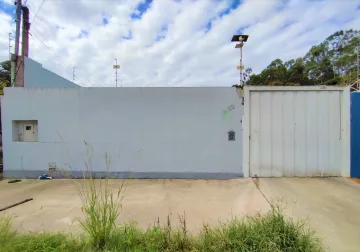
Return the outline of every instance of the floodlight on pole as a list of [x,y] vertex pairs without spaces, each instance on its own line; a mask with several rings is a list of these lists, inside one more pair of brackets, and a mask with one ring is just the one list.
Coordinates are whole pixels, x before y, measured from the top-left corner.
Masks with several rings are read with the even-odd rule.
[[235,42],[237,43],[235,47],[240,49],[240,65],[238,66],[237,67],[238,70],[240,70],[240,86],[244,86],[243,79],[243,70],[244,68],[243,63],[243,59],[242,50],[244,43],[245,42],[247,41],[249,36],[247,35],[234,35],[231,41],[231,42]]
[[239,71],[240,69],[240,82],[239,84],[242,90],[241,89],[242,95],[241,94],[242,99],[242,104],[244,104],[243,88],[244,84],[243,79],[243,71],[244,67],[243,62],[243,56],[242,51],[244,44],[248,39],[249,35],[245,35],[242,34],[238,35],[234,35],[232,38],[231,42],[235,42],[237,43],[235,47],[240,49],[240,65],[236,67]]

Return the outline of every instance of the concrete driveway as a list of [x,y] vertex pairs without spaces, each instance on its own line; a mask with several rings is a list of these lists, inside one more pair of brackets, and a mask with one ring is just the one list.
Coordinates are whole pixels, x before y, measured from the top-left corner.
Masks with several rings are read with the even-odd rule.
[[360,185],[346,178],[281,178],[277,179],[260,179],[259,186],[267,198],[281,198],[287,202],[287,207],[284,213],[290,216],[305,218],[309,218],[310,226],[315,229],[318,235],[323,241],[323,243],[329,251],[344,252],[360,251]]
[[[198,232],[204,222],[215,226],[219,221],[236,216],[250,215],[259,212],[265,212],[271,209],[266,199],[281,199],[286,206],[285,213],[291,216],[309,218],[309,224],[316,229],[318,236],[323,239],[325,245],[332,251],[359,251],[360,243],[360,185],[345,178],[271,178],[258,180],[261,193],[251,179],[221,180],[129,180],[127,186],[123,210],[118,222],[135,220],[141,228],[145,228],[152,225],[159,217],[160,223],[165,223],[169,214],[173,226],[178,226],[178,215],[185,213],[189,230],[193,232]],[[34,200],[1,212],[0,216],[8,215],[13,216],[14,227],[21,231],[58,231],[81,232],[75,217],[82,217],[81,202],[77,193],[77,188],[73,180],[53,180],[49,181],[29,180],[24,180],[18,183],[10,184],[5,180],[0,182],[0,208],[28,198],[34,198]],[[118,186],[123,182],[115,179],[114,183]]]

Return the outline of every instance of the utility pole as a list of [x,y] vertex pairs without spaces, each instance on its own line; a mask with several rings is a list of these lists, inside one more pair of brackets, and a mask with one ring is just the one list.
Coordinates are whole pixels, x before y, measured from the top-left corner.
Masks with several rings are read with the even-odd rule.
[[75,84],[75,67],[73,67],[73,81]]
[[243,71],[244,67],[242,63],[243,59],[242,61],[243,56],[242,53],[243,44],[242,40],[239,39],[240,42],[241,40],[240,44],[238,44],[240,47],[240,83],[238,83],[242,86],[244,86],[243,83]]
[[[25,81],[24,75],[25,63],[25,58],[28,57],[29,47],[29,31],[30,27],[29,16],[29,11],[28,7],[24,6],[21,6],[22,16],[22,47],[20,55],[17,52],[16,61],[16,70],[15,75],[14,86],[19,87],[24,87]],[[19,47],[19,43],[15,44]]]
[[15,52],[13,56],[12,54],[11,61],[11,86],[14,86],[15,82],[15,71],[18,63],[19,45],[20,32],[21,14],[22,0],[18,0],[14,3],[17,5],[16,12],[16,24],[15,43]]
[[24,56],[28,57],[29,49],[29,32],[30,28],[29,15],[29,11],[28,7],[24,6],[22,6],[23,15],[23,19],[22,36],[22,56]]
[[115,59],[115,65],[113,65],[113,69],[115,69],[115,74],[116,88],[117,86],[117,70],[120,69],[120,65],[117,64],[117,59]]

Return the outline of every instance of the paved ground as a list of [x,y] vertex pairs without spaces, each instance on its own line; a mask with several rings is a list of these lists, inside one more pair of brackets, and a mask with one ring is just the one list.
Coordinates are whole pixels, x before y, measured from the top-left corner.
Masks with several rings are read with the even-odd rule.
[[[186,213],[188,227],[192,232],[197,232],[204,222],[215,225],[221,220],[237,215],[252,214],[256,212],[266,212],[270,207],[265,198],[282,199],[282,204],[287,206],[285,212],[291,216],[304,217],[310,217],[310,224],[331,250],[344,252],[359,251],[360,243],[360,185],[345,178],[329,178],[325,179],[309,178],[276,178],[272,179],[260,179],[259,186],[265,197],[258,190],[251,179],[223,180],[219,181],[205,180],[132,180],[128,182],[121,221],[135,220],[139,226],[145,228],[154,223],[159,216],[160,222],[165,223],[168,213],[174,226],[177,222],[178,214]],[[70,180],[55,180],[49,181],[27,180],[13,184],[8,184],[6,180],[0,182],[0,208],[32,196],[34,200],[2,212],[0,212],[0,216],[9,215],[14,216],[14,226],[20,231],[40,231],[42,230],[79,232],[80,228],[76,221],[77,216],[82,216],[80,202],[74,181]],[[115,180],[116,185],[121,185],[121,180]]]
[[[123,211],[120,217],[120,221],[126,221],[135,220],[140,227],[146,228],[159,218],[161,223],[165,223],[169,213],[174,227],[178,222],[178,214],[185,214],[188,221],[188,226],[191,231],[196,232],[202,227],[202,223],[217,224],[221,219],[228,218],[232,215],[242,215],[259,211],[265,212],[270,208],[266,201],[250,179],[240,180],[153,180],[130,180],[127,186],[124,203]],[[76,220],[76,216],[82,216],[81,209],[81,204],[74,181],[70,180],[53,180],[49,181],[25,180],[19,183],[9,184],[5,181],[0,182],[0,208],[23,199],[32,197],[34,200],[2,212],[0,214],[10,214],[15,216],[14,223],[19,230],[29,230],[33,231],[48,230],[74,231],[79,229]],[[113,180],[117,185],[121,185],[122,180]]]
[[304,218],[310,218],[309,222],[327,246],[329,250],[337,252],[345,252],[360,251],[360,185],[346,178],[282,178],[278,179],[260,179],[260,188],[268,198],[283,198],[287,203],[287,208],[285,213],[291,216],[298,216]]

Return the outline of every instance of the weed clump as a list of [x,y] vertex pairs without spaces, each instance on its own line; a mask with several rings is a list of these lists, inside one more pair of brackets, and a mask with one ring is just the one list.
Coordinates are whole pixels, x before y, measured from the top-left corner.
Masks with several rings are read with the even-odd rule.
[[103,179],[97,179],[93,178],[92,163],[92,148],[88,153],[88,158],[86,165],[87,170],[84,174],[84,179],[85,183],[79,182],[77,187],[80,198],[82,202],[82,211],[84,215],[84,219],[78,218],[79,223],[85,232],[89,235],[92,244],[95,249],[101,250],[105,248],[108,244],[116,227],[116,221],[121,213],[124,196],[125,187],[124,182],[117,188],[111,181],[109,177],[110,172],[110,160],[106,153],[105,155],[106,173]]
[[[234,218],[214,228],[205,224],[201,232],[195,236],[187,231],[185,215],[179,217],[180,229],[173,229],[169,219],[163,227],[158,222],[146,230],[139,229],[134,223],[123,224],[105,232],[101,232],[90,227],[91,236],[81,236],[77,237],[62,233],[53,234],[49,233],[16,234],[12,232],[8,225],[0,225],[0,240],[1,244],[0,251],[29,251],[33,252],[60,251],[163,251],[171,252],[180,251],[202,251],[206,252],[231,251],[277,252],[284,251],[301,252],[305,251],[314,252],[324,251],[321,243],[312,230],[305,228],[305,221],[295,221],[284,216],[276,210],[273,209],[267,213],[241,218]],[[92,227],[104,228],[109,225],[95,225]],[[104,234],[112,234],[105,238]]]

